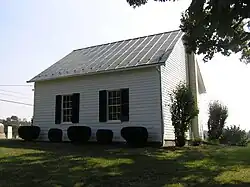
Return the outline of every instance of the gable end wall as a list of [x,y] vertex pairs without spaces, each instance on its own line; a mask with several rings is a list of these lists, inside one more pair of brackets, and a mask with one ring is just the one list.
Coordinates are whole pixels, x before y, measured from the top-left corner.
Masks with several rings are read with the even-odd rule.
[[[176,87],[180,82],[181,81],[187,82],[187,71],[185,49],[182,40],[180,39],[175,46],[173,50],[165,64],[165,65],[161,66],[161,79],[162,101],[162,110],[164,129],[164,141],[173,141],[175,138],[174,131],[174,127],[172,126],[170,108],[169,106],[170,102],[170,96],[169,96]],[[187,136],[189,139],[189,133],[188,131]]]

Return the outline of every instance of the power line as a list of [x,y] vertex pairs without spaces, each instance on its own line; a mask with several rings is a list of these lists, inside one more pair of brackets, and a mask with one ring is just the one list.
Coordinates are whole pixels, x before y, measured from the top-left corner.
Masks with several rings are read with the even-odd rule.
[[20,87],[18,86],[23,87],[33,87],[33,85],[0,85],[2,87]]
[[31,97],[19,96],[15,95],[6,93],[0,93],[0,95],[11,96],[11,97],[22,98],[27,98],[27,99]]
[[13,93],[23,95],[28,95],[26,94],[21,92],[17,92],[8,90],[0,89],[0,91],[9,93]]
[[8,100],[0,99],[0,101],[12,103],[24,105],[29,106],[34,106],[31,104],[19,102]]

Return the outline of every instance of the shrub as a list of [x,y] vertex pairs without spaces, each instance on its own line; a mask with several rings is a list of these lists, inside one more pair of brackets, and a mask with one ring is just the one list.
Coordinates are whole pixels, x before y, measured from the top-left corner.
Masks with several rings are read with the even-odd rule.
[[185,134],[183,135],[179,135],[175,137],[175,146],[180,147],[181,147],[185,146],[186,142],[186,138]]
[[89,138],[90,140],[91,134],[91,128],[86,126],[70,126],[67,130],[67,135],[70,141],[74,143],[84,143],[88,142]]
[[196,138],[191,141],[191,145],[196,146],[198,146],[202,144],[202,139],[200,138]]
[[48,135],[48,139],[52,142],[61,142],[62,140],[63,133],[61,129],[55,128],[51,128],[50,130],[49,128]]
[[146,128],[144,127],[134,126],[136,127],[125,127],[121,129],[121,135],[126,141],[128,145],[137,147],[144,146],[147,142],[148,136],[148,132]]
[[221,142],[217,139],[211,139],[213,140],[209,139],[208,140],[209,145],[219,145],[220,143]]
[[113,131],[108,129],[101,129],[97,130],[96,134],[97,142],[103,144],[107,144],[112,143],[113,135]]
[[36,126],[20,126],[18,129],[18,133],[19,137],[26,141],[30,141],[34,140],[38,138],[40,133],[40,127]]
[[228,127],[223,131],[222,136],[220,140],[220,143],[224,144],[240,146],[246,146],[248,142],[248,139],[246,131],[242,130],[238,127],[235,125]]
[[173,92],[170,96],[171,101],[170,108],[172,124],[174,126],[175,132],[175,140],[176,146],[181,147],[185,145],[186,139],[185,134],[188,130],[191,124],[193,118],[198,115],[199,111],[197,107],[196,101],[192,93],[190,88],[184,83],[180,83]]

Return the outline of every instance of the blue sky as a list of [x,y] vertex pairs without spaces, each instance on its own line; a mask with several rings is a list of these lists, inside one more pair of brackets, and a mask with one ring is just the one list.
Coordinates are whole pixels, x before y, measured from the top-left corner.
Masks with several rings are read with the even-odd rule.
[[[190,2],[187,0],[180,0],[176,2],[160,3],[150,1],[147,5],[134,9],[127,4],[125,0],[94,0],[90,1],[72,0],[47,0],[41,1],[31,0],[13,1],[3,0],[0,3],[0,62],[2,69],[0,76],[0,85],[6,84],[24,84],[31,78],[70,52],[74,49],[123,39],[135,37],[178,29],[181,12],[186,9]],[[238,56],[224,57],[218,54],[213,60],[204,64],[200,59],[200,64],[208,92],[203,98],[202,103],[202,110],[206,111],[208,102],[212,99],[216,99],[220,100],[229,107],[229,117],[226,124],[240,124],[242,128],[250,129],[248,123],[248,114],[250,102],[250,90],[248,86],[250,81],[250,67],[238,61]],[[0,86],[0,99],[5,99],[28,103],[33,103],[33,96],[32,87],[2,87]],[[28,106],[6,103],[0,101],[0,118],[4,118],[11,115],[17,115],[22,118],[30,118],[33,112],[33,108]],[[7,90],[22,93],[20,94],[3,92],[2,90]],[[206,124],[206,117],[202,122]]]

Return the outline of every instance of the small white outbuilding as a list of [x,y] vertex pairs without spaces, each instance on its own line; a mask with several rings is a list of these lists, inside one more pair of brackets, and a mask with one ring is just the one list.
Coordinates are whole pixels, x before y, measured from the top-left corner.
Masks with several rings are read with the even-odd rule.
[[6,137],[4,131],[4,124],[0,123],[0,139],[5,139]]
[[[58,128],[63,130],[63,140],[67,141],[67,127],[74,125],[83,125],[91,127],[92,131],[92,140],[95,140],[95,134],[98,129],[103,128],[112,130],[114,134],[114,141],[124,141],[120,133],[121,129],[126,126],[143,126],[147,128],[149,135],[148,141],[166,143],[173,142],[175,138],[169,107],[170,99],[169,95],[176,86],[181,81],[188,83],[192,90],[197,101],[199,100],[199,95],[206,92],[201,72],[193,54],[187,54],[182,39],[183,33],[179,30],[167,32],[104,44],[75,50],[27,82],[34,82],[34,113],[33,124],[38,126],[42,129],[38,139],[42,140],[48,140],[48,130],[51,128]],[[196,137],[200,136],[199,131],[198,117],[194,121],[189,135]]]

